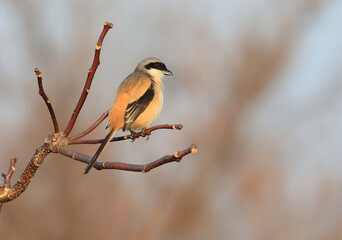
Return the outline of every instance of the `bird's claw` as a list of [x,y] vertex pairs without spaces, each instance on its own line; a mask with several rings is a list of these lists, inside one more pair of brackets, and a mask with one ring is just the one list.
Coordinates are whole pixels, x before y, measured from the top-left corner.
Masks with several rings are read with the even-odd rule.
[[129,137],[132,143],[133,142],[134,142],[137,137],[134,137],[135,132],[131,131],[130,130],[131,134],[130,137]]
[[146,141],[150,139],[149,138],[151,134],[152,133],[144,133],[144,129],[141,133],[142,138],[143,137],[146,137]]
[[135,132],[131,131],[131,135],[129,137],[132,143],[133,142],[134,142],[136,138],[138,138],[140,136],[144,138],[146,137],[146,141],[150,139],[149,138],[151,134],[152,133],[145,133],[144,130],[142,130],[140,135],[136,136],[133,135],[136,134]]

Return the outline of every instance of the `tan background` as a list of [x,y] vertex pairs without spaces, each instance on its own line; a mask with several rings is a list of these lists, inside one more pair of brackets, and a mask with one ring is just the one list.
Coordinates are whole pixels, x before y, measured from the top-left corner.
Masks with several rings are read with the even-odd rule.
[[[12,179],[16,180],[36,149],[53,129],[47,109],[38,92],[34,68],[38,67],[43,74],[45,89],[53,104],[62,130],[69,119],[78,98],[93,57],[94,47],[105,21],[114,22],[114,27],[104,41],[100,65],[87,100],[71,135],[82,131],[112,105],[116,88],[141,59],[150,56],[160,57],[174,73],[174,77],[165,79],[165,102],[163,112],[156,123],[183,123],[184,129],[180,132],[163,130],[153,133],[149,141],[139,139],[133,143],[127,142],[111,144],[102,157],[108,160],[135,163],[145,163],[195,143],[200,147],[198,153],[187,157],[180,163],[165,165],[146,174],[112,171],[92,171],[86,176],[81,175],[85,165],[59,155],[50,154],[26,191],[18,199],[3,206],[0,216],[0,239],[262,239],[342,239],[341,148],[342,118],[341,79],[342,1],[296,0],[284,1],[219,0],[212,1],[103,1],[0,1],[0,103],[1,118],[0,169],[7,172],[10,157],[18,157],[17,171]],[[104,122],[90,137],[99,138],[106,134]],[[90,155],[94,153],[97,146],[80,146],[75,148]]]

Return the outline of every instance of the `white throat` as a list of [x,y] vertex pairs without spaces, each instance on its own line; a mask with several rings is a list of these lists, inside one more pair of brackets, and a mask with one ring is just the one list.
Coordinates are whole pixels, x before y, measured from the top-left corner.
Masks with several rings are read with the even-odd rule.
[[155,68],[147,70],[148,73],[153,79],[155,81],[161,82],[162,78],[163,80],[164,75],[165,74],[161,71],[157,69],[153,69]]

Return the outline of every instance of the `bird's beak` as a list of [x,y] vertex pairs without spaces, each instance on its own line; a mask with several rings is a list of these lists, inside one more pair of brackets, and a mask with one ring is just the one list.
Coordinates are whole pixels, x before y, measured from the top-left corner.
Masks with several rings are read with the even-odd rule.
[[171,76],[169,75],[173,76],[173,73],[169,70],[168,69],[163,71],[164,75],[166,75]]

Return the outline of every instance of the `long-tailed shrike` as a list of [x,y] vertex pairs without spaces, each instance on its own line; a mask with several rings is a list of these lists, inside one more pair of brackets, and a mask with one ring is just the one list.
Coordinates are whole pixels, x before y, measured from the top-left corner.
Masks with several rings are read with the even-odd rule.
[[117,90],[116,98],[113,107],[110,109],[108,122],[109,132],[88,165],[85,169],[84,174],[88,173],[104,149],[108,144],[116,132],[120,129],[124,131],[129,130],[131,133],[148,128],[155,120],[159,116],[163,103],[163,87],[162,80],[165,75],[172,75],[172,72],[167,69],[164,63],[163,63],[157,58],[150,57],[145,59],[139,63],[133,73],[126,77]]

